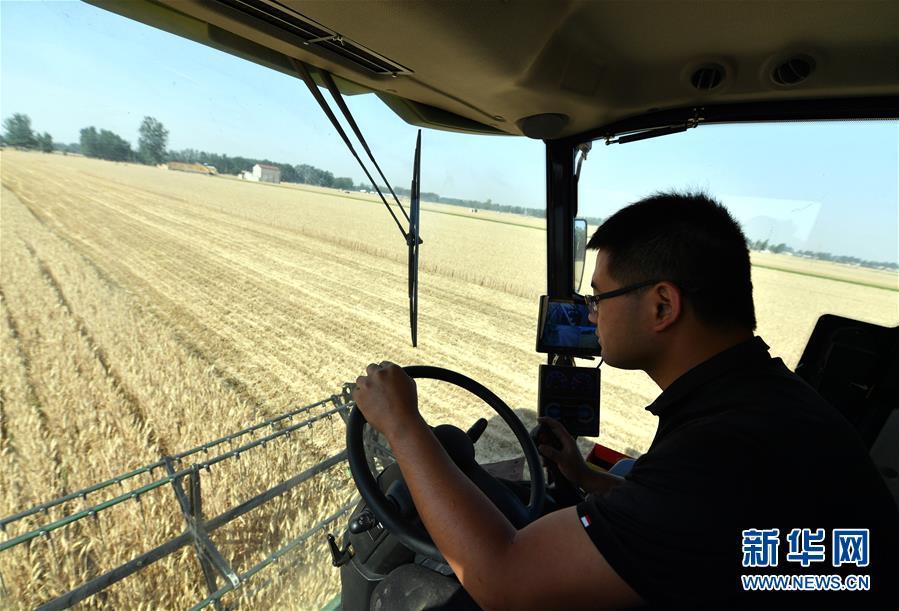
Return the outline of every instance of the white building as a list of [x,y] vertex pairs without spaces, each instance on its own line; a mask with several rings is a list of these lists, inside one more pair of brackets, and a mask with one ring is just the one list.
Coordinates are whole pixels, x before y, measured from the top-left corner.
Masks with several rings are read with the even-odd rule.
[[276,166],[265,164],[255,164],[253,167],[251,172],[242,172],[240,176],[242,179],[259,182],[280,183],[280,169]]

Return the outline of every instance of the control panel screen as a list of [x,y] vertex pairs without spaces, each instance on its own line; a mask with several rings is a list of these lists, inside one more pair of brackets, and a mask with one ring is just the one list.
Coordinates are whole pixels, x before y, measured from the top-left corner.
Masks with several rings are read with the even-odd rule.
[[586,303],[576,299],[550,299],[542,295],[540,305],[540,317],[538,325],[537,352],[586,357],[599,356],[601,351],[596,334],[596,326],[589,321]]
[[553,418],[560,421],[573,436],[599,436],[599,411],[600,369],[593,367],[586,368],[565,366],[541,365],[538,398],[538,415]]

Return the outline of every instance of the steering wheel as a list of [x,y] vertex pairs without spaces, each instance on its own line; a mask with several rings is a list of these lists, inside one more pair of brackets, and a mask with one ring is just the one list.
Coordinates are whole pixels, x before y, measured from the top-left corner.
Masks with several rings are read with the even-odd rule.
[[[491,500],[517,528],[540,517],[546,494],[546,487],[537,449],[526,428],[506,403],[484,386],[470,378],[451,370],[430,366],[407,366],[402,369],[413,379],[433,379],[451,383],[472,393],[492,408],[509,426],[520,444],[528,465],[531,487],[527,506],[504,485],[491,476],[474,461],[474,442],[483,430],[467,434],[460,429],[449,425],[442,425],[434,429],[435,435],[456,464]],[[354,406],[347,420],[347,446],[348,460],[352,476],[361,496],[379,522],[405,546],[415,552],[442,562],[442,555],[424,531],[409,523],[397,507],[381,490],[369,468],[363,442],[363,431],[366,420],[359,408]]]

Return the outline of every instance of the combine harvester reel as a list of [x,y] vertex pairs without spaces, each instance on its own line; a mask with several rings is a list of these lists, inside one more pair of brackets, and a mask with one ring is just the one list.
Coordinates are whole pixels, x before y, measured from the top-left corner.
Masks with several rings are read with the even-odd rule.
[[[350,396],[351,386],[347,383],[340,393],[318,402],[295,409],[172,456],[166,456],[155,462],[0,519],[0,529],[9,537],[0,543],[0,553],[41,538],[53,538],[53,532],[88,518],[97,520],[101,513],[130,501],[140,503],[144,494],[170,485],[186,524],[184,532],[67,592],[45,602],[39,609],[48,610],[68,608],[189,545],[194,546],[209,595],[191,608],[201,609],[211,605],[222,609],[221,597],[241,587],[257,574],[299,548],[350,512],[358,501],[357,497],[338,507],[318,522],[246,570],[230,566],[210,537],[216,530],[318,476],[324,476],[347,460],[347,450],[341,450],[286,480],[231,507],[219,515],[206,519],[202,507],[201,482],[203,475],[218,465],[272,443],[287,443],[293,433],[312,428],[321,421],[332,422],[335,414],[345,421],[354,404]],[[16,524],[48,515],[54,508],[65,513],[64,517],[47,522],[20,534],[9,536]],[[85,505],[97,498],[104,500],[70,513],[75,504]],[[283,573],[295,565],[297,561],[281,563],[278,570]],[[127,485],[134,486],[123,493],[114,494]],[[258,589],[264,588],[268,581],[258,585]],[[212,450],[221,452],[210,457]],[[148,478],[150,482],[136,485]]]

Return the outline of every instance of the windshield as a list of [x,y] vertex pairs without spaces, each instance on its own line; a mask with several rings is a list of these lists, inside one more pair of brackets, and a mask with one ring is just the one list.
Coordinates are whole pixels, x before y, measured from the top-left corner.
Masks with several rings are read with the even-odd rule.
[[[545,357],[534,352],[538,299],[546,284],[544,149],[542,142],[423,130],[418,348],[411,348],[405,241],[368,180],[300,80],[129,20],[85,4],[4,3],[2,26],[2,253],[0,269],[2,480],[1,518],[324,399],[324,405],[264,428],[272,432],[333,407],[329,399],[376,361],[434,365],[459,371],[493,389],[532,427],[535,419],[537,366]],[[16,607],[36,606],[184,531],[185,521],[169,485],[34,542],[34,559],[24,545],[0,553],[0,573]],[[335,416],[202,472],[202,509],[207,518],[219,514],[345,449],[343,422]],[[349,502],[356,492],[344,464],[214,532],[211,538],[232,565],[244,571]],[[274,570],[255,585],[225,597],[254,605],[320,608],[339,592],[338,572],[331,567],[323,536],[318,533],[284,560],[288,577],[282,584]],[[407,209],[417,129],[401,121],[373,95],[347,96],[347,102],[385,174]],[[188,608],[206,595],[189,556],[171,556],[104,593],[108,606],[131,608],[149,599],[163,608]],[[442,383],[421,381],[418,392],[427,420],[466,428],[492,412],[479,401]],[[521,454],[505,426],[492,421],[477,447],[479,460],[489,462]],[[4,540],[104,500],[104,491],[7,526]],[[50,564],[89,539],[99,547],[56,568]],[[162,477],[158,468],[128,480],[142,486]],[[118,495],[132,488],[128,483],[110,488]],[[238,439],[220,446],[229,451],[243,443]],[[52,576],[32,580],[31,568]]]
[[[888,121],[838,122],[700,126],[684,133],[619,145],[595,141],[580,174],[579,214],[606,218],[622,207],[661,190],[703,190],[723,203],[740,223],[749,243],[758,334],[770,346],[772,355],[781,357],[789,368],[794,370],[819,315],[830,313],[887,326],[899,325],[899,269],[897,259],[897,123]],[[645,373],[603,367],[600,443],[636,456],[646,451],[655,433],[657,419],[642,409],[658,396],[660,390]],[[597,252],[588,250],[584,286],[588,287]]]
[[[0,280],[0,518],[193,448],[236,431],[292,411],[292,418],[265,424],[265,431],[280,431],[310,415],[316,423],[202,471],[202,514],[213,517],[345,450],[344,429],[330,402],[372,362],[433,365],[453,369],[485,384],[514,409],[528,428],[534,426],[539,366],[547,356],[534,352],[539,296],[546,292],[545,146],[537,140],[422,131],[418,348],[411,348],[405,241],[372,186],[300,80],[83,4],[4,3],[2,25]],[[849,123],[821,125],[706,127],[680,135],[609,148],[597,143],[580,173],[580,213],[594,230],[600,218],[656,189],[703,187],[732,207],[752,240],[759,333],[792,368],[819,313],[831,312],[896,325],[896,124]],[[320,521],[355,500],[355,489],[343,462],[326,476],[309,481],[209,535],[229,564],[244,571],[310,529],[316,534],[284,555],[279,568],[222,599],[255,607],[321,608],[339,592],[339,572],[331,568]],[[16,607],[38,606],[184,532],[185,518],[170,485],[164,485],[31,543],[0,552],[2,587]],[[603,368],[600,442],[635,455],[646,450],[656,423],[643,409],[659,391],[644,374]],[[189,546],[96,596],[106,607],[132,608],[150,600],[162,608],[188,608],[209,593]],[[401,121],[372,94],[346,98],[377,160],[407,210],[417,129]],[[417,389],[426,420],[466,428],[491,413],[481,402],[442,383],[420,381]],[[481,463],[514,458],[521,453],[505,426],[493,420],[476,447]],[[4,540],[107,498],[93,493],[7,526]],[[155,470],[133,476],[135,484],[148,485],[166,474],[163,460]],[[595,254],[588,251],[584,273],[589,277]],[[234,451],[241,441],[228,439],[221,446]],[[116,495],[131,489],[112,483]]]

